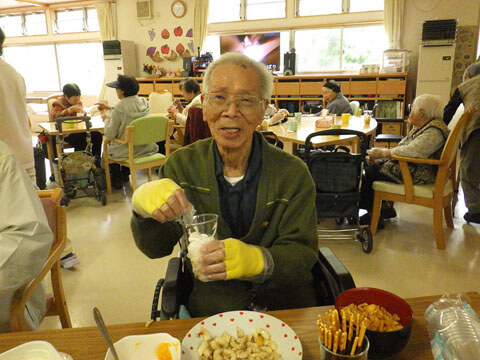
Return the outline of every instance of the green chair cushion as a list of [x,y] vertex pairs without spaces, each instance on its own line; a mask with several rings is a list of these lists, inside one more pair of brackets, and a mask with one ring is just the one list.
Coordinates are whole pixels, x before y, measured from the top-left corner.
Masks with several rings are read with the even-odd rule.
[[158,153],[156,153],[151,155],[140,157],[138,157],[134,158],[134,164],[136,164],[136,165],[150,162],[157,161],[161,160],[166,158],[166,156],[162,154]]

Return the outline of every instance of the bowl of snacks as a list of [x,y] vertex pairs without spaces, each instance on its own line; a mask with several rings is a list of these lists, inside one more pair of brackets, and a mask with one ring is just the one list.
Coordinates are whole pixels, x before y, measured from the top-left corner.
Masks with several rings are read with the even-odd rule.
[[365,334],[370,343],[370,347],[368,355],[370,359],[382,359],[390,357],[398,353],[405,347],[409,340],[411,332],[413,313],[411,308],[406,301],[394,294],[381,289],[371,288],[354,288],[341,293],[336,300],[335,306],[341,320],[346,319],[347,324],[354,323],[354,327],[360,327],[365,324],[367,329]]

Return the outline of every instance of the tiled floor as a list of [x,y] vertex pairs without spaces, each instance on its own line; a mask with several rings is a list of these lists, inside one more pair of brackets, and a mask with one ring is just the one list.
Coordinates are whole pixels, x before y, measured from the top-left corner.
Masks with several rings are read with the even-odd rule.
[[[75,327],[94,326],[92,310],[96,305],[102,311],[105,321],[109,324],[146,321],[149,317],[152,297],[156,282],[164,273],[168,259],[149,259],[136,248],[129,228],[131,190],[117,191],[108,198],[108,204],[104,207],[93,198],[74,199],[68,207],[68,236],[72,239],[75,252],[82,261],[76,270],[62,270],[65,290],[71,317]],[[480,291],[480,225],[467,225],[463,219],[464,207],[461,195],[454,219],[455,229],[445,229],[447,240],[447,249],[442,251],[436,249],[432,226],[432,211],[426,208],[396,204],[398,217],[387,222],[385,229],[378,232],[374,240],[374,247],[371,254],[362,253],[360,244],[349,240],[322,240],[318,246],[329,246],[345,264],[352,274],[357,285],[377,287],[391,291],[403,297],[409,297],[463,291]],[[43,329],[56,328],[60,326],[57,318],[46,318],[42,325]]]

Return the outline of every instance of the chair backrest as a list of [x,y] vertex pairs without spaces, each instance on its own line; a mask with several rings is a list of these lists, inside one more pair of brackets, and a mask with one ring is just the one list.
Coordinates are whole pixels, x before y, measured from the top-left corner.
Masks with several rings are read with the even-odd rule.
[[52,114],[53,107],[53,103],[62,97],[62,95],[60,94],[54,94],[56,95],[51,95],[51,96],[47,98],[47,105],[48,111],[49,121],[53,121],[54,120]]
[[469,108],[457,119],[452,119],[453,125],[442,152],[441,159],[447,161],[448,168],[452,163],[455,158],[456,154],[456,150],[458,149],[461,138],[461,134],[465,128],[475,112],[475,108]]
[[188,109],[187,124],[186,122],[184,141],[183,145],[185,146],[195,142],[199,140],[211,137],[210,129],[207,122],[203,121],[203,109],[193,106]]
[[448,127],[451,131],[454,128],[461,116],[464,112],[464,107],[463,102],[457,109],[454,115],[448,124]]
[[144,117],[138,118],[131,122],[129,126],[134,126],[134,140],[133,138],[134,145],[144,145],[164,141],[166,138],[168,123],[169,119],[165,117],[159,116],[148,116]]
[[350,104],[353,114],[353,116],[356,116],[358,110],[360,106],[360,103],[357,101],[351,101]]
[[172,93],[171,93],[166,90],[164,92],[160,93],[156,92],[152,92],[149,94],[150,110],[151,113],[165,113],[167,112],[167,108],[171,105],[173,101],[173,97]]

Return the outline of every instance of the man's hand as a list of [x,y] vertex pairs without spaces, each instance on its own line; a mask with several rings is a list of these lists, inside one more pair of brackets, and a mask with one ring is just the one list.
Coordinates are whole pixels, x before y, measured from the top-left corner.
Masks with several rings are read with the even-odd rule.
[[151,217],[162,223],[168,221],[172,220],[178,215],[188,212],[191,206],[187,199],[183,190],[175,182],[167,178],[148,182],[137,188],[132,197],[132,206],[134,211],[142,217]]

